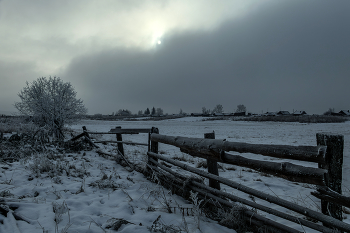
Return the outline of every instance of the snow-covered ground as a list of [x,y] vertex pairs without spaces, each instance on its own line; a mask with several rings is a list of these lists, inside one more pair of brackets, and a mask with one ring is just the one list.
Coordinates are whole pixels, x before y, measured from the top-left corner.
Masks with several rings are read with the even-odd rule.
[[[53,172],[47,171],[37,175],[38,164],[50,164],[47,160],[40,158],[33,158],[23,161],[10,164],[0,164],[0,196],[10,203],[19,207],[15,212],[28,220],[29,224],[23,221],[15,221],[12,216],[0,218],[3,222],[0,226],[0,232],[116,232],[105,227],[109,224],[116,223],[118,219],[122,219],[130,223],[121,225],[118,232],[150,232],[150,229],[169,227],[167,231],[173,230],[193,232],[235,232],[201,216],[199,230],[196,216],[184,216],[180,213],[182,208],[194,208],[189,202],[175,195],[171,195],[167,190],[147,180],[137,172],[131,172],[107,158],[100,157],[94,150],[80,154],[69,153],[64,156],[56,155],[59,162],[51,165]],[[350,196],[350,180],[349,176],[350,156],[350,122],[330,124],[309,124],[264,122],[222,121],[204,121],[200,118],[185,118],[163,121],[94,121],[86,120],[70,127],[77,133],[82,132],[82,126],[86,126],[89,131],[106,132],[117,126],[124,128],[145,128],[158,127],[161,134],[176,136],[197,137],[202,138],[205,133],[215,131],[216,138],[231,141],[265,144],[304,145],[316,145],[316,133],[320,132],[344,135],[345,139],[343,177],[343,194]],[[318,210],[320,202],[309,194],[315,188],[311,185],[293,183],[276,177],[264,176],[252,170],[223,164],[223,169],[219,170],[220,176],[239,182],[245,185],[313,209]],[[147,147],[124,145],[125,154],[132,163],[143,163],[146,159]],[[201,160],[182,153],[176,147],[160,144],[159,151],[166,156],[172,157],[176,156],[185,158],[191,166],[196,166]],[[136,142],[147,143],[147,135],[143,134],[136,135],[123,135],[123,140]],[[266,214],[259,213],[304,232],[313,232],[313,231]],[[252,198],[229,187],[222,185],[222,189],[239,196],[251,199]],[[115,140],[115,135],[91,135],[98,140]],[[279,159],[250,154],[243,154],[249,158],[285,161]],[[255,201],[285,212],[290,211],[255,198]],[[99,144],[105,152],[116,153],[114,146]],[[168,213],[166,205],[176,208],[176,213]],[[345,218],[344,222],[350,223],[349,216],[344,213]],[[303,162],[298,163],[307,166],[317,166]],[[61,172],[59,176],[52,176],[56,172]]]

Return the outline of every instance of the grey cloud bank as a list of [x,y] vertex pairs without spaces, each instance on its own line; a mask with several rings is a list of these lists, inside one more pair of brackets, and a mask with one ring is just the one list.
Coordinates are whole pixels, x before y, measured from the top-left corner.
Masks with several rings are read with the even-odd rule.
[[161,45],[154,50],[116,49],[74,59],[69,66],[62,77],[69,77],[82,95],[91,112],[111,113],[121,108],[127,108],[135,112],[151,107],[162,107],[166,112],[177,113],[181,107],[185,112],[200,112],[202,107],[211,108],[220,103],[227,112],[234,111],[238,104],[245,104],[251,112],[286,110],[305,110],[310,113],[322,113],[330,107],[338,109],[350,109],[348,87],[350,83],[349,75],[350,71],[350,32],[349,27],[350,17],[347,13],[350,3],[341,0],[336,4],[326,1],[292,1],[270,4],[239,20],[228,21],[213,31],[184,31],[167,35]]
[[[42,68],[35,55],[32,61],[11,58],[10,53],[7,60],[0,59],[0,78],[3,83],[0,87],[0,110],[12,111],[10,107],[16,99],[16,94],[24,85],[26,80],[30,81],[41,76],[56,75],[73,84],[78,92],[78,96],[84,100],[90,114],[98,113],[109,114],[123,108],[129,109],[134,113],[147,108],[160,107],[169,113],[178,113],[180,108],[187,112],[200,112],[203,106],[212,109],[217,104],[222,104],[226,112],[233,112],[238,104],[245,104],[250,112],[286,110],[304,110],[310,113],[324,113],[330,106],[337,110],[350,109],[348,87],[350,83],[350,14],[350,2],[346,0],[333,2],[321,0],[297,1],[264,1],[264,4],[249,4],[247,13],[236,17],[230,17],[226,14],[222,19],[218,21],[218,11],[215,11],[216,23],[209,27],[179,26],[173,25],[160,36],[162,43],[152,48],[132,46],[111,46],[110,41],[103,47],[99,42],[83,49],[61,38],[45,41],[45,48],[52,47],[53,53],[48,49],[39,53],[48,56],[57,56],[60,62],[67,58],[53,73],[46,74],[49,66]],[[135,27],[143,31],[143,24],[137,23]],[[83,28],[88,28],[91,18]],[[65,51],[59,54],[55,48]],[[71,50],[76,53],[65,56]],[[206,11],[209,23],[210,14]],[[172,9],[165,9],[169,14]],[[134,5],[127,8],[135,9]],[[130,41],[135,34],[131,34]]]

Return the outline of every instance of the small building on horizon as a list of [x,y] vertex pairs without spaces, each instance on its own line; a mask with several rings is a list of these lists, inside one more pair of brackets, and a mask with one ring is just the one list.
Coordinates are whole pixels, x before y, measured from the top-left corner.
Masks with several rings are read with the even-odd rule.
[[348,110],[341,110],[339,113],[339,115],[344,116],[350,116],[350,111]]
[[278,114],[276,115],[290,115],[289,111],[280,111],[276,113]]
[[308,114],[304,111],[294,111],[293,114],[295,116],[306,115]]

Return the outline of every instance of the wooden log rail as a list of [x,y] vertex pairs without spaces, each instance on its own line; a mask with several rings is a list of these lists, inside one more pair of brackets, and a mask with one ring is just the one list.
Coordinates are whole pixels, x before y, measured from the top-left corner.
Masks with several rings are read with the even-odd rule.
[[[249,159],[239,155],[228,154],[220,149],[232,150],[234,144],[234,148],[242,148],[253,144],[229,142],[223,140],[209,139],[203,139],[179,137],[168,136],[156,134],[152,134],[151,139],[152,141],[164,143],[179,147],[182,151],[194,156],[234,165],[241,166],[276,176],[295,182],[299,182],[325,186],[324,178],[327,174],[327,170],[318,168],[308,167],[297,165],[287,162],[278,163],[274,162]],[[291,151],[298,151],[296,153],[305,155],[309,158],[312,156],[320,156],[320,150],[323,156],[324,147],[299,147],[287,146],[290,148],[295,148]],[[271,149],[256,150],[256,152],[262,152],[274,149],[276,158],[278,154],[277,151],[286,154],[290,157],[295,156],[290,153],[286,153],[284,146],[259,145],[261,148],[267,146]],[[282,157],[286,157],[284,154]]]
[[[207,186],[192,179],[191,184],[189,184],[190,188],[197,192],[205,192],[205,195],[208,195],[209,192],[215,195],[227,198],[235,202],[241,203],[246,205],[263,211],[298,224],[301,224],[312,229],[314,229],[324,233],[334,233],[334,230],[325,227],[315,223],[309,221],[302,218],[296,217],[274,209],[257,203],[256,202],[244,199],[229,193],[224,192]],[[175,180],[179,178],[183,180],[182,182],[189,179],[185,175],[178,173],[167,167],[157,162],[151,158],[151,161],[157,165],[152,167],[154,170],[161,169],[172,175]],[[196,186],[197,187],[193,187],[192,184]]]
[[[187,182],[188,179],[189,178],[168,168],[155,161],[152,157],[150,160],[155,164],[155,166],[149,165],[147,166],[157,173],[157,177],[158,181],[164,182],[168,187],[169,181],[172,187],[176,187],[178,189],[184,189],[183,184],[188,183],[189,184],[184,187],[199,193],[203,196],[217,201],[224,205],[225,205],[231,208],[237,209],[237,203],[232,203],[228,201],[218,197],[219,195],[215,196],[207,191],[207,190],[196,187],[190,183]],[[302,233],[296,230],[289,227],[276,222],[262,216],[254,212],[247,209],[245,211],[243,208],[244,219],[248,225],[265,226],[271,226],[279,231],[276,231],[280,233]],[[326,233],[333,233],[333,231],[326,231]],[[276,232],[272,229],[271,230],[266,232]],[[198,182],[192,181],[190,182],[194,183],[199,184]],[[252,222],[253,219],[257,220],[256,222]],[[165,173],[164,170],[168,172],[169,173]],[[207,186],[202,185],[203,188]],[[300,219],[295,217],[294,217],[294,219]],[[317,225],[321,228],[322,226]],[[318,224],[312,223],[314,225]],[[162,178],[165,177],[165,179]]]
[[148,133],[152,130],[149,128],[134,128],[124,129],[120,127],[115,127],[117,128],[112,129],[108,132],[96,132],[90,131],[87,133],[92,134],[135,134],[144,133]]
[[108,141],[96,141],[93,143],[119,143],[129,145],[137,145],[148,146],[148,144],[144,143],[140,143],[128,141],[116,141],[110,140],[112,141],[106,140]]
[[220,161],[220,155],[221,151],[235,151],[241,153],[251,153],[280,158],[312,162],[322,162],[324,159],[327,146],[301,146],[279,145],[254,144],[235,142],[230,142],[225,140],[215,139],[208,139],[192,138],[176,136],[171,136],[156,134],[151,134],[151,140],[156,142],[168,144],[178,147],[188,152],[199,153],[209,156],[213,159]]
[[311,196],[312,195],[320,199],[328,202],[332,202],[337,204],[340,205],[350,208],[350,197],[347,197],[340,194],[332,190],[327,187],[320,187],[316,190],[318,191],[311,192]]
[[[275,196],[270,195],[243,185],[239,183],[214,175],[192,167],[177,161],[171,159],[153,152],[146,153],[151,157],[162,160],[186,170],[207,178],[215,180],[221,183],[229,186],[243,192],[254,196],[266,201],[273,203],[291,210],[311,218],[319,221],[325,224],[329,227],[338,229],[346,232],[350,232],[350,225],[342,222],[342,221],[315,211],[285,200]],[[152,162],[157,162],[156,160]]]
[[99,132],[87,131],[86,127],[84,125],[83,127],[84,133],[81,134],[71,139],[71,141],[77,140],[79,138],[83,136],[85,136],[87,140],[88,140],[90,144],[97,148],[100,148],[92,142],[89,136],[89,134],[116,134],[116,137],[117,141],[99,141],[94,143],[103,143],[108,142],[113,143],[117,143],[118,147],[118,150],[121,155],[124,156],[124,149],[123,144],[136,145],[141,145],[148,146],[149,148],[150,140],[148,140],[148,144],[141,143],[125,142],[122,141],[122,134],[134,134],[145,133],[150,134],[150,133],[152,129],[148,128],[132,128],[122,129],[121,126],[117,126],[116,128],[112,129],[108,132]]

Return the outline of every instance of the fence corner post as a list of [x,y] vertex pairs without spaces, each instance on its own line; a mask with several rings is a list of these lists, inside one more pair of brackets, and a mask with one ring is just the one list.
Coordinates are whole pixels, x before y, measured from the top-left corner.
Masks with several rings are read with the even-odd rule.
[[[207,159],[207,165],[209,174],[210,173],[218,176],[219,175],[218,170],[218,166],[216,161],[211,159]],[[219,182],[215,180],[209,179],[209,187],[211,187],[220,190],[220,184]],[[205,133],[204,136],[205,139],[215,139],[215,133],[214,131],[211,133]]]
[[[125,155],[124,152],[123,143],[118,143],[117,142],[117,146],[119,151],[123,156]],[[121,141],[120,142],[122,141],[122,135],[121,133],[117,133],[116,135],[117,141]],[[116,129],[121,129],[121,126],[117,126]]]
[[[337,135],[317,133],[316,135],[317,141],[317,146],[327,146],[324,162],[319,163],[319,168],[326,169],[328,170],[328,174],[325,178],[325,182],[327,187],[336,192],[340,194],[342,193],[342,175],[343,159],[344,139],[344,135]],[[342,206],[337,204],[321,200],[321,205],[322,213],[333,217],[337,219],[342,221]]]

